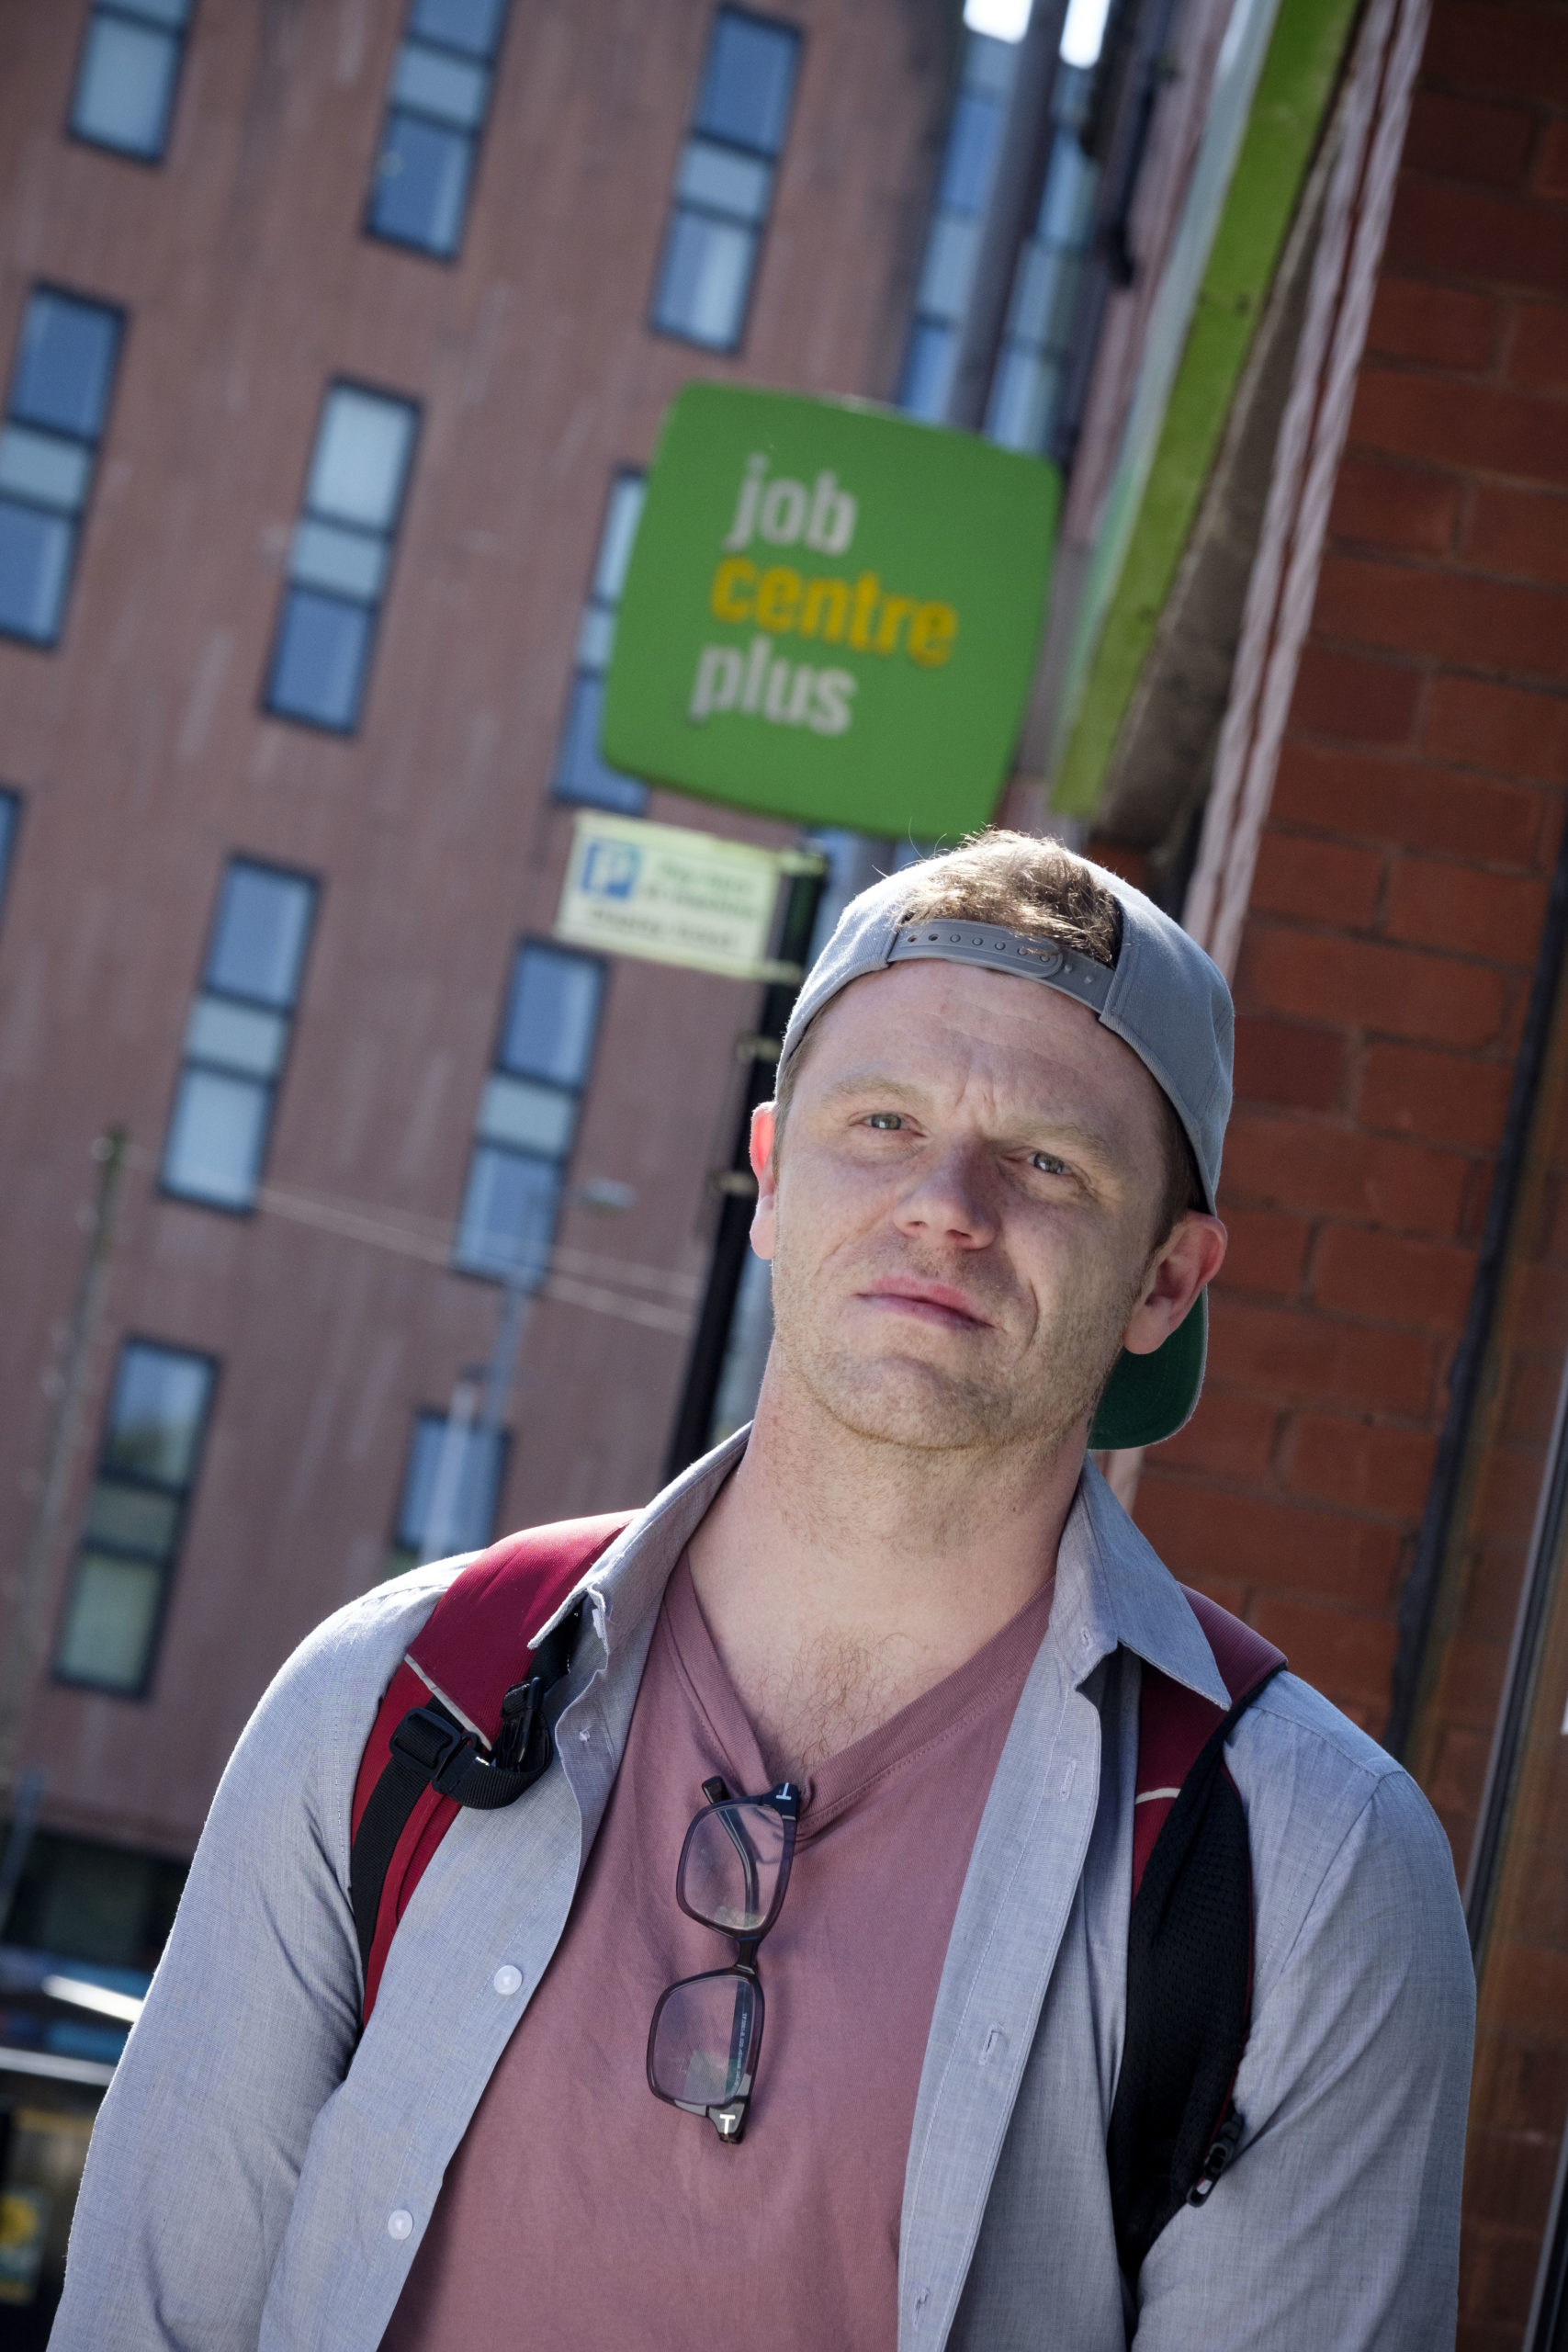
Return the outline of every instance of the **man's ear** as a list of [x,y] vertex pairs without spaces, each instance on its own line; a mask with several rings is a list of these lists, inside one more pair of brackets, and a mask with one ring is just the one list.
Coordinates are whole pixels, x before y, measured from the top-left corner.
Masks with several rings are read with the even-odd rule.
[[774,1155],[777,1130],[776,1105],[771,1102],[758,1105],[751,1114],[749,1149],[751,1167],[759,1187],[751,1230],[751,1247],[756,1255],[770,1261],[773,1255],[776,1221],[777,1174]]
[[1226,1253],[1227,1233],[1218,1217],[1194,1212],[1181,1218],[1150,1264],[1122,1340],[1124,1349],[1134,1354],[1152,1353],[1179,1326],[1201,1292],[1219,1272]]

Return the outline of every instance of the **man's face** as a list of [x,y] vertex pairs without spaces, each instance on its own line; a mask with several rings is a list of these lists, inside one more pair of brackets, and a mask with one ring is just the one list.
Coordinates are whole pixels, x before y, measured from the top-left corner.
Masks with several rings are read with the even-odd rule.
[[[798,1073],[782,1148],[761,1177],[754,1244],[773,1261],[773,1317],[782,1368],[836,1419],[863,1436],[922,1449],[1056,1442],[1089,1414],[1143,1295],[1165,1171],[1156,1085],[1134,1053],[1080,1005],[1038,983],[928,960],[854,982],[818,1016]],[[771,1143],[771,1125],[761,1114],[753,1159]]]

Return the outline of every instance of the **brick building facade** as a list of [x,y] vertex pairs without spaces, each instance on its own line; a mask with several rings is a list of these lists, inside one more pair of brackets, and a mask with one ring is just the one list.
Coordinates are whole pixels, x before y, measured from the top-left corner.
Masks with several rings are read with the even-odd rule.
[[[1136,1516],[1168,1562],[1280,1641],[1296,1667],[1378,1736],[1393,1728],[1448,1827],[1463,1880],[1482,1812],[1568,1333],[1560,1198],[1565,1069],[1558,1012],[1568,743],[1568,19],[1562,10],[1434,0],[1315,585],[1236,957],[1237,1091],[1222,1199],[1233,1242],[1214,1313],[1210,1380],[1199,1419],[1143,1466]],[[1492,1908],[1476,1917],[1483,2001],[1461,2339],[1466,2352],[1501,2352],[1522,2342],[1568,2102],[1568,1893],[1562,1584],[1549,1603],[1518,1792],[1492,1791],[1512,1853]]]

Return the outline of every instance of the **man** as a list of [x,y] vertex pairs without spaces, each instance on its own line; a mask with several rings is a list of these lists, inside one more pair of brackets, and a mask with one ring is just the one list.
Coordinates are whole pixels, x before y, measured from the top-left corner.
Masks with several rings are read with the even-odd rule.
[[592,1567],[550,1769],[515,1805],[457,1819],[400,1923],[366,2035],[347,1872],[351,1794],[380,1697],[456,1567],[416,1571],[338,1613],[286,1666],[242,1740],[215,1803],[173,1938],[94,2136],[54,2344],[60,2352],[241,2346],[435,2352],[492,2345],[805,2352],[1436,2352],[1454,2336],[1458,2196],[1472,2019],[1470,1965],[1447,1848],[1421,1795],[1391,1759],[1301,1682],[1279,1677],[1238,1722],[1226,1758],[1246,1810],[1255,1898],[1253,2023],[1235,2089],[1240,2149],[1203,2204],[1180,2206],[1132,2278],[1118,2264],[1105,2149],[1123,2040],[1139,1684],[1151,1667],[1219,1707],[1227,1695],[1194,1612],[1085,1458],[1091,1426],[1152,1441],[1187,1418],[1201,1381],[1206,1287],[1224,1255],[1213,1195],[1230,1092],[1230,999],[1209,960],[1140,894],[1055,845],[998,833],[876,886],[851,906],[804,988],[753,1141],[757,1250],[773,1261],[775,1336],[754,1424],[660,1495]]

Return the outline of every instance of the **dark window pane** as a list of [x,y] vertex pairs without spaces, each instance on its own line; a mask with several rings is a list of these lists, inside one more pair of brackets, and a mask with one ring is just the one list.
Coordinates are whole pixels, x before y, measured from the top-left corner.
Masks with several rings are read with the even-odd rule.
[[18,349],[10,401],[11,415],[93,439],[100,433],[107,407],[118,335],[118,319],[102,307],[40,291],[29,300]]
[[356,722],[374,616],[366,608],[297,587],[288,591],[282,616],[268,701],[274,710],[331,728],[347,729]]
[[997,99],[970,91],[961,91],[956,103],[950,129],[938,203],[942,208],[973,214],[981,211],[987,202],[1002,117],[1002,107]]
[[507,0],[414,0],[407,31],[483,58],[492,55],[499,41]]
[[756,230],[678,209],[671,220],[655,307],[656,325],[714,349],[733,349],[740,335],[757,239]]
[[798,51],[798,39],[792,31],[721,10],[716,22],[694,124],[697,129],[771,154],[777,153],[784,140]]
[[504,1442],[500,1432],[451,1423],[442,1415],[420,1414],[411,1445],[396,1530],[396,1544],[416,1557],[443,1557],[488,1544],[492,1533]]
[[457,1264],[469,1272],[515,1275],[525,1288],[536,1288],[546,1273],[561,1188],[561,1171],[558,1163],[481,1145],[474,1150],[455,1250]]
[[71,127],[79,136],[141,158],[154,159],[162,153],[179,57],[178,42],[166,33],[113,17],[96,17],[90,25],[74,96]]
[[76,526],[68,519],[0,498],[0,629],[42,643],[51,642],[59,632]]
[[605,604],[615,605],[622,594],[646,494],[645,478],[639,473],[622,472],[615,479],[606,510],[592,583],[592,594]]
[[158,1566],[86,1550],[80,1559],[56,1662],[57,1671],[66,1679],[113,1690],[135,1691],[145,1679],[163,1586],[163,1571]]
[[85,1532],[87,1540],[164,1560],[172,1555],[177,1532],[180,1504],[178,1497],[108,1477],[96,1482],[89,1500]]
[[128,1470],[171,1487],[186,1487],[192,1476],[212,1383],[212,1367],[205,1359],[141,1342],[130,1342],[123,1350],[111,1408],[105,1453],[105,1465]]
[[206,976],[209,986],[284,1009],[293,1006],[313,906],[313,887],[306,880],[237,863],[226,873]]
[[343,383],[333,388],[324,402],[307,486],[306,505],[312,512],[365,532],[389,531],[395,526],[403,493],[417,416],[412,404]]
[[370,211],[370,226],[377,234],[442,254],[453,254],[459,241],[473,151],[468,136],[407,114],[390,116],[377,169]]
[[10,860],[15,842],[19,807],[17,796],[0,791],[0,906],[4,905],[4,895]]
[[179,1532],[179,1496],[155,1493],[151,1487],[127,1487],[125,1480],[101,1476],[87,1501],[87,1542],[104,1543],[123,1553],[146,1553],[148,1559],[166,1559],[174,1551],[174,1538]]
[[186,1067],[180,1080],[164,1155],[162,1181],[167,1190],[208,1204],[233,1209],[248,1208],[254,1201],[265,1140],[271,1101],[270,1090],[259,1081],[198,1067]]
[[542,1079],[559,1085],[581,1087],[586,1081],[603,985],[603,967],[592,959],[531,944],[519,950],[499,1060],[503,1068],[518,1075]]
[[553,788],[558,797],[634,815],[641,814],[649,797],[646,785],[605,764],[599,749],[599,733],[604,690],[602,676],[581,673],[575,677],[562,735]]
[[956,337],[951,327],[928,322],[918,322],[911,336],[898,405],[907,413],[924,421],[940,422],[945,413],[956,349]]

